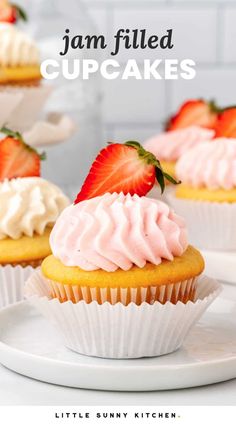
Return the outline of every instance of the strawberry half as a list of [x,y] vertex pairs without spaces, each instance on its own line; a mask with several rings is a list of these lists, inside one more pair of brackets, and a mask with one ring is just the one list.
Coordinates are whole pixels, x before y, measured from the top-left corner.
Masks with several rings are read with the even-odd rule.
[[19,177],[23,177],[40,176],[40,161],[45,158],[45,154],[39,155],[36,150],[27,145],[23,140],[20,134],[12,131],[4,127],[0,131],[8,136],[0,141],[0,181],[3,181],[5,179],[10,179]]
[[166,126],[166,130],[174,130],[187,127],[193,125],[201,126],[205,128],[214,129],[216,124],[219,110],[213,101],[209,102],[200,99],[198,100],[189,100],[183,104],[175,115],[169,119]]
[[215,137],[219,137],[236,138],[236,108],[232,107],[232,108],[225,109],[219,116],[218,121],[216,127],[216,132]]
[[4,22],[13,24],[19,20],[20,19],[24,20],[25,21],[27,20],[27,16],[24,10],[19,6],[14,4],[8,3],[8,1],[5,1],[0,7],[0,22]]
[[133,141],[129,141],[123,144],[116,143],[110,144],[105,148],[101,150],[93,163],[88,175],[75,201],[75,204],[81,201],[105,194],[107,192],[112,193],[114,192],[127,194],[128,193],[143,196],[149,192],[153,186],[156,178],[161,188],[161,191],[164,192],[165,182],[165,178],[175,184],[178,184],[172,177],[162,171],[160,163],[153,154],[145,150],[138,142]]

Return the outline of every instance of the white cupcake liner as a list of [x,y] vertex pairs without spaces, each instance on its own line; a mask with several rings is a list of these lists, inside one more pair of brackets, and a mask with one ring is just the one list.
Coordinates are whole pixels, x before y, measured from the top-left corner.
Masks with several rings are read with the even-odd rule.
[[221,203],[206,201],[188,200],[176,198],[174,193],[169,192],[167,196],[168,202],[176,212],[185,218],[189,233],[189,240],[192,244],[204,249],[217,250],[231,251],[236,249],[236,203]]
[[30,266],[23,267],[19,265],[15,266],[7,265],[5,266],[0,266],[0,309],[9,305],[23,300],[24,296],[24,285],[29,276],[36,270]]
[[45,103],[51,93],[52,87],[42,84],[38,86],[0,86],[0,127],[6,125],[12,129],[22,132],[31,128],[39,117]]
[[193,300],[195,295],[197,279],[196,277],[178,283],[146,288],[142,287],[134,288],[92,288],[75,285],[59,283],[48,279],[44,279],[49,288],[49,293],[51,298],[57,298],[61,303],[69,300],[75,303],[84,300],[87,304],[93,301],[97,301],[100,304],[108,302],[114,305],[118,302],[121,302],[125,306],[131,302],[138,304],[145,302],[152,304],[156,301],[165,304],[168,300],[175,304],[178,301],[185,303],[189,300]]
[[27,282],[25,293],[34,306],[38,308],[45,318],[49,320],[63,336],[65,346],[72,350],[81,354],[106,358],[134,358],[160,356],[177,350],[182,344],[188,332],[221,291],[220,283],[203,276],[198,278],[195,302],[179,303],[175,305],[168,301],[164,305],[159,302],[155,302],[151,305],[145,302],[138,306],[134,302],[126,306],[119,302],[113,305],[107,301],[101,305],[94,301],[88,304],[82,300],[75,304],[70,301],[60,303],[58,299],[51,299],[49,290],[40,271],[36,271]]

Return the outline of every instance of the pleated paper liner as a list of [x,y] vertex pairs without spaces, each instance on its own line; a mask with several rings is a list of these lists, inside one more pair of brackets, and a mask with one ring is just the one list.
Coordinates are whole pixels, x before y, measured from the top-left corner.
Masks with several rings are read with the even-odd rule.
[[50,297],[50,290],[39,270],[32,274],[27,282],[25,291],[26,295],[40,311],[56,328],[62,335],[65,346],[81,354],[106,358],[134,358],[158,356],[173,352],[181,346],[188,332],[220,292],[221,288],[218,282],[203,276],[196,279],[196,289],[194,301],[172,303],[168,301],[164,304],[155,300],[153,305],[144,301],[138,306],[132,301],[126,306],[120,302],[113,304],[106,302],[100,304],[96,301],[87,304],[84,300],[74,303],[70,301],[61,303],[58,299]]
[[146,302],[151,304],[157,301],[163,304],[170,300],[174,305],[178,301],[185,303],[189,300],[193,300],[195,294],[196,282],[196,278],[192,278],[178,283],[158,286],[130,288],[93,288],[76,285],[64,284],[47,279],[46,282],[50,289],[50,294],[52,298],[58,298],[61,303],[69,300],[75,303],[83,300],[87,303],[94,301],[96,301],[100,304],[107,302],[113,304],[120,302],[125,305],[128,305],[131,301],[139,305],[143,302]]
[[34,272],[36,267],[39,266],[39,262],[33,261],[17,265],[19,264],[12,265],[0,266],[0,308],[2,308],[19,301],[23,300],[24,296],[24,285],[29,276]]
[[221,203],[206,201],[198,201],[176,198],[174,192],[169,192],[167,195],[168,202],[172,208],[173,207],[176,212],[185,218],[187,226],[189,229],[189,239],[192,244],[204,249],[229,251],[236,250],[236,203]]

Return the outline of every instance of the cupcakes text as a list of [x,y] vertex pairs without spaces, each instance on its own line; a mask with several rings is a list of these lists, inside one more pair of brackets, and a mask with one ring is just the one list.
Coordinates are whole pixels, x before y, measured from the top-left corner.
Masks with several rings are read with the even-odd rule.
[[[71,34],[70,30],[66,29],[62,39],[62,47],[59,52],[59,60],[47,58],[41,65],[41,72],[43,77],[52,81],[62,75],[65,79],[72,80],[79,78],[86,80],[99,72],[104,79],[113,80],[119,78],[126,80],[131,78],[139,80],[144,79],[146,80],[153,79],[159,80],[166,79],[174,80],[179,78],[188,79],[192,79],[196,76],[195,61],[189,58],[180,60],[173,58],[164,59],[156,58],[153,60],[145,58],[139,61],[135,59],[128,59],[125,65],[122,57],[122,67],[116,57],[123,54],[128,50],[131,54],[136,55],[137,50],[143,50],[148,53],[152,50],[157,49],[165,51],[170,51],[174,48],[173,33],[173,29],[167,29],[165,33],[161,35],[152,34],[148,35],[146,29],[125,29],[121,28],[114,34],[111,48],[104,35],[75,35]],[[96,50],[105,50],[109,48],[109,54],[113,58],[106,59],[101,62],[93,58],[90,58],[90,52],[94,54]],[[86,58],[78,59],[73,57],[75,51],[86,52]]]

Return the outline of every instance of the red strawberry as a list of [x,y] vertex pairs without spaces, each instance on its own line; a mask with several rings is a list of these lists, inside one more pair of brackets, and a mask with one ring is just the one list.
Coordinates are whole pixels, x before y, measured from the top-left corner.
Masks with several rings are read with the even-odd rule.
[[0,22],[15,23],[17,19],[17,13],[15,7],[11,6],[6,3],[2,6],[0,6]]
[[189,126],[194,125],[200,126],[205,128],[214,129],[217,121],[218,108],[213,101],[209,102],[200,99],[198,100],[191,100],[187,101],[182,105],[177,113],[168,121],[166,126],[166,130],[174,130],[182,128],[185,128]]
[[225,111],[219,115],[218,121],[216,127],[216,132],[215,137],[221,137],[236,138],[236,108],[228,108],[230,109],[225,109]]
[[25,144],[22,138],[19,133],[15,133],[3,127],[0,131],[8,135],[0,141],[0,181],[3,181],[5,179],[10,179],[20,177],[40,176],[40,160],[44,159],[44,155],[39,155],[36,150]]
[[116,192],[130,193],[131,195],[135,194],[142,196],[149,192],[153,186],[156,178],[159,183],[162,191],[165,189],[164,177],[174,183],[177,182],[167,174],[162,171],[160,164],[154,155],[147,151],[138,143],[134,141],[130,141],[123,144],[109,144],[106,148],[102,149],[93,163],[88,175],[75,201],[75,203],[91,198],[102,195],[107,192],[111,193]]
[[27,20],[27,16],[25,12],[20,6],[13,4],[10,3],[6,0],[4,2],[1,0],[3,4],[0,7],[0,22],[5,22],[14,24],[17,20],[21,19],[25,21]]

